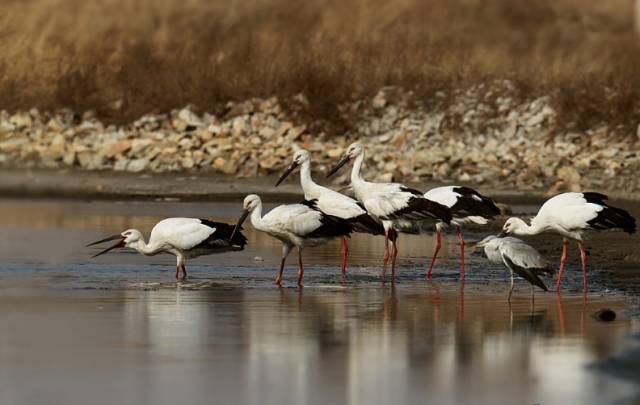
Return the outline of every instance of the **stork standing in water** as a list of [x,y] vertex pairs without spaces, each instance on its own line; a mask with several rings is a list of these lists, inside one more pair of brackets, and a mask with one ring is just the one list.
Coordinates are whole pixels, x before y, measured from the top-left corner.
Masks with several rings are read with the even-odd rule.
[[[290,174],[297,168],[300,167],[300,181],[304,194],[305,199],[315,201],[318,208],[323,212],[329,215],[344,219],[349,222],[355,232],[361,232],[376,235],[384,235],[384,228],[378,220],[370,215],[362,205],[355,200],[331,189],[321,186],[314,182],[311,177],[310,156],[309,152],[305,150],[299,150],[294,154],[292,162],[277,181],[276,188]],[[348,250],[347,241],[347,235],[342,236],[341,270],[343,275],[346,273],[346,262]]]
[[[326,176],[329,177],[350,161],[354,160],[351,176],[351,182],[357,199],[362,202],[367,211],[381,220],[385,231],[385,250],[383,262],[383,268],[385,272],[389,257],[392,256],[392,274],[395,275],[396,258],[398,253],[397,240],[394,236],[394,231],[399,232],[408,231],[412,232],[428,223],[442,222],[448,225],[452,218],[451,210],[443,205],[425,198],[422,192],[397,183],[375,183],[365,181],[360,174],[365,155],[364,146],[359,143],[353,143],[347,149],[345,153],[337,164]],[[391,239],[392,252],[389,252],[389,239]]]
[[636,221],[626,210],[609,206],[605,201],[609,198],[603,194],[592,192],[571,192],[557,195],[551,198],[544,203],[537,214],[531,221],[531,226],[518,217],[509,218],[504,224],[502,234],[507,235],[534,235],[546,232],[552,232],[563,236],[562,252],[555,290],[560,291],[560,284],[567,256],[567,238],[577,241],[581,257],[583,281],[583,291],[587,292],[586,267],[586,253],[584,249],[582,236],[585,231],[592,230],[621,230],[632,235],[636,230]]
[[175,277],[179,279],[181,271],[183,280],[187,275],[185,265],[186,259],[194,258],[199,256],[230,251],[242,250],[246,244],[247,238],[240,232],[234,232],[233,225],[201,219],[191,218],[168,218],[160,221],[153,228],[150,235],[149,243],[145,243],[144,237],[140,231],[135,229],[128,229],[120,234],[109,237],[87,245],[89,247],[109,241],[117,240],[117,243],[95,254],[92,258],[99,256],[117,248],[131,248],[145,255],[150,256],[162,253],[167,253],[175,255],[177,259]]
[[282,276],[286,258],[293,247],[297,247],[299,267],[297,285],[301,286],[304,269],[302,258],[302,251],[304,247],[321,245],[335,238],[349,235],[352,231],[351,225],[344,219],[329,215],[319,210],[314,201],[304,201],[304,203],[283,205],[274,208],[262,217],[262,202],[259,196],[253,194],[248,196],[244,199],[243,206],[244,212],[238,221],[233,233],[232,238],[249,215],[252,224],[255,229],[266,233],[282,242],[282,257],[279,271],[275,280],[276,285],[281,286]]
[[[465,240],[461,232],[461,225],[471,223],[484,225],[501,213],[500,210],[495,204],[493,200],[468,187],[460,186],[446,186],[434,188],[428,191],[424,194],[425,198],[439,203],[450,208],[454,219],[450,222],[456,227],[460,248],[460,276],[462,280],[465,276],[464,259]],[[446,225],[442,222],[436,223],[436,242],[433,255],[427,272],[425,277],[430,278],[436,258],[441,247],[441,234],[442,228]]]
[[536,249],[519,239],[511,237],[504,237],[488,236],[478,243],[475,247],[483,247],[488,260],[494,263],[503,263],[510,271],[510,288],[508,298],[510,302],[514,286],[514,272],[529,282],[531,286],[531,294],[532,300],[534,295],[534,286],[537,286],[545,291],[549,291],[546,285],[540,278],[539,275],[546,275],[551,276],[554,272],[547,261]]

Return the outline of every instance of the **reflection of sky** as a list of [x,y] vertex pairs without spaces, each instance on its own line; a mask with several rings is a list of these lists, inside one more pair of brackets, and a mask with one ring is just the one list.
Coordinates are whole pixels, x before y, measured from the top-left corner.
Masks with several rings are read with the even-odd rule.
[[[36,290],[13,291],[0,294],[3,315],[0,320],[0,403],[36,403],[34,393],[65,399],[64,403],[121,403],[154,404],[197,403],[304,404],[344,403],[359,404],[416,403],[565,403],[598,404],[634,394],[632,386],[583,367],[608,358],[634,343],[623,338],[628,332],[640,329],[637,323],[622,319],[606,326],[588,317],[580,323],[580,297],[568,295],[564,300],[566,324],[561,334],[554,295],[538,296],[533,313],[525,300],[516,301],[511,314],[504,301],[472,289],[466,292],[464,318],[459,310],[460,301],[457,288],[444,285],[438,293],[439,319],[433,309],[432,291],[405,287],[392,291],[375,288],[343,291],[306,288],[301,294],[294,289],[219,289],[208,291],[59,291],[54,294]],[[585,310],[590,313],[606,304],[618,312],[630,304],[625,300],[592,296]],[[496,311],[488,312],[483,304],[490,302]]]
[[[635,394],[632,386],[583,367],[609,358],[635,343],[624,338],[628,332],[640,331],[637,321],[619,320],[611,324],[599,324],[588,315],[605,306],[621,314],[631,303],[623,297],[593,294],[584,306],[581,295],[567,294],[557,303],[555,294],[538,294],[531,309],[526,286],[509,309],[504,299],[502,280],[483,288],[468,282],[461,297],[458,284],[449,281],[426,284],[420,280],[403,281],[396,289],[369,282],[339,286],[334,282],[314,282],[303,290],[271,288],[272,268],[277,263],[278,243],[263,234],[247,231],[250,241],[246,254],[229,254],[199,259],[199,265],[223,261],[254,267],[252,275],[268,281],[268,287],[231,288],[225,281],[209,291],[163,289],[159,291],[50,289],[51,279],[38,274],[38,289],[7,288],[12,274],[1,271],[0,303],[0,404],[78,403],[195,404],[234,403],[266,404],[513,403],[561,403],[600,404]],[[160,218],[171,215],[223,218],[231,222],[237,213],[237,204],[200,204],[36,202],[25,203],[0,200],[0,256],[3,262],[86,263],[85,243],[132,226],[147,231]],[[166,276],[170,277],[174,258],[116,254],[101,258],[100,267],[73,265],[73,277],[124,278],[143,263],[169,265]],[[351,240],[351,263],[378,265],[382,245],[380,239],[357,235]],[[338,242],[305,252],[310,268],[304,278],[324,277],[313,265],[337,262]],[[401,255],[426,256],[433,242],[427,237],[403,239]],[[55,276],[64,281],[72,266],[58,265]],[[456,243],[448,243],[443,255],[455,261]],[[293,256],[284,277],[289,281],[295,277]],[[229,277],[242,277],[250,271],[245,268],[230,273]],[[154,280],[168,281],[162,271],[155,271]],[[266,260],[258,264],[249,259],[258,254]]]

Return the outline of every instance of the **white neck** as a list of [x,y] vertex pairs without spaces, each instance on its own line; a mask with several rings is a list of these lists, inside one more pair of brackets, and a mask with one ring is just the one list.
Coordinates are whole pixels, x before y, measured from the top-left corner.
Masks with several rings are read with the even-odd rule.
[[523,235],[521,236],[531,235],[535,235],[540,233],[544,231],[544,229],[542,229],[534,223],[530,224],[532,225],[527,224],[524,220],[520,220],[519,225],[513,229],[513,233],[517,235]]
[[250,218],[253,227],[259,230],[263,230],[262,223],[262,202],[259,202],[255,208],[251,211]]
[[363,163],[365,155],[364,151],[363,151],[355,158],[351,174],[351,181],[354,189],[364,184],[365,182],[361,175],[361,170]]
[[160,246],[157,246],[153,243],[148,244],[141,238],[135,242],[128,244],[128,248],[129,247],[134,249],[140,253],[146,255],[152,255],[157,253],[162,250]]
[[318,198],[320,193],[318,189],[319,187],[313,180],[311,176],[310,161],[306,161],[302,163],[300,171],[300,178],[301,186],[305,195],[305,198],[308,199]]

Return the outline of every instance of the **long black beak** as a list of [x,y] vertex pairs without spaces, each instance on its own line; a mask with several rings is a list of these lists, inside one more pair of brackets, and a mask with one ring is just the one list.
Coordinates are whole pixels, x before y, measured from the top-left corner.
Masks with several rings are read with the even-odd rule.
[[340,160],[334,167],[334,168],[329,171],[326,176],[328,178],[332,176],[335,173],[350,160],[349,156],[345,155],[340,159]]
[[[120,241],[117,243],[107,248],[92,256],[91,258],[94,258],[110,251],[117,248],[124,248],[125,246],[124,238],[122,238],[119,234],[118,236],[120,237]],[[106,239],[102,241],[111,240],[113,239]]]
[[90,247],[101,243],[114,240],[118,240],[123,239],[122,235],[118,234],[119,235],[114,235],[86,245],[86,247]]
[[298,163],[294,161],[288,167],[282,174],[275,184],[275,188],[276,187],[280,184],[286,179],[288,175],[292,173],[299,165]]
[[231,235],[230,240],[234,240],[236,233],[240,230],[243,223],[246,219],[248,216],[250,212],[249,210],[244,210],[235,227]]

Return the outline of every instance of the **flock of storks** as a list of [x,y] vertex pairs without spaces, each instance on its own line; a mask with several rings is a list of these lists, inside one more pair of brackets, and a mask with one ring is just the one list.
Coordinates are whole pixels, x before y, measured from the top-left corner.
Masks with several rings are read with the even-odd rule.
[[[223,223],[193,218],[168,218],[157,223],[152,230],[148,244],[140,231],[132,229],[87,245],[91,246],[111,240],[118,240],[116,244],[97,253],[94,257],[116,248],[132,248],[145,255],[153,255],[163,252],[177,256],[176,278],[186,278],[185,260],[202,255],[243,249],[247,241],[240,228],[248,216],[255,230],[266,233],[282,242],[282,258],[275,282],[280,287],[286,258],[293,247],[297,248],[299,265],[297,284],[301,286],[304,269],[302,251],[304,247],[321,245],[335,238],[342,238],[341,271],[345,274],[348,249],[347,238],[354,231],[384,236],[383,279],[390,259],[392,276],[395,274],[399,235],[405,233],[419,233],[436,229],[436,244],[426,275],[431,277],[435,261],[441,246],[441,233],[444,227],[456,227],[460,249],[460,278],[464,279],[464,254],[465,242],[460,228],[465,224],[486,224],[500,214],[500,210],[493,200],[468,187],[460,186],[448,186],[435,188],[425,193],[398,183],[380,183],[363,180],[361,170],[365,157],[365,147],[359,143],[352,143],[327,177],[331,176],[347,163],[352,162],[351,181],[355,199],[315,183],[311,177],[310,154],[305,150],[299,150],[294,154],[292,162],[276,183],[276,187],[290,174],[299,168],[301,185],[305,199],[301,203],[280,205],[263,215],[261,198],[256,194],[248,195],[243,202],[243,213],[235,226]],[[555,273],[542,255],[528,244],[509,235],[533,235],[547,232],[559,234],[562,238],[562,253],[556,286],[558,292],[567,256],[567,239],[575,240],[580,249],[584,292],[587,288],[586,273],[586,254],[583,244],[583,232],[590,230],[621,230],[630,234],[636,231],[635,219],[625,210],[607,205],[607,195],[591,192],[569,192],[557,195],[546,201],[529,224],[517,217],[508,218],[499,236],[488,236],[475,246],[482,247],[489,261],[505,264],[511,273],[510,299],[513,288],[513,273],[523,277],[533,286],[549,290],[539,275]]]

